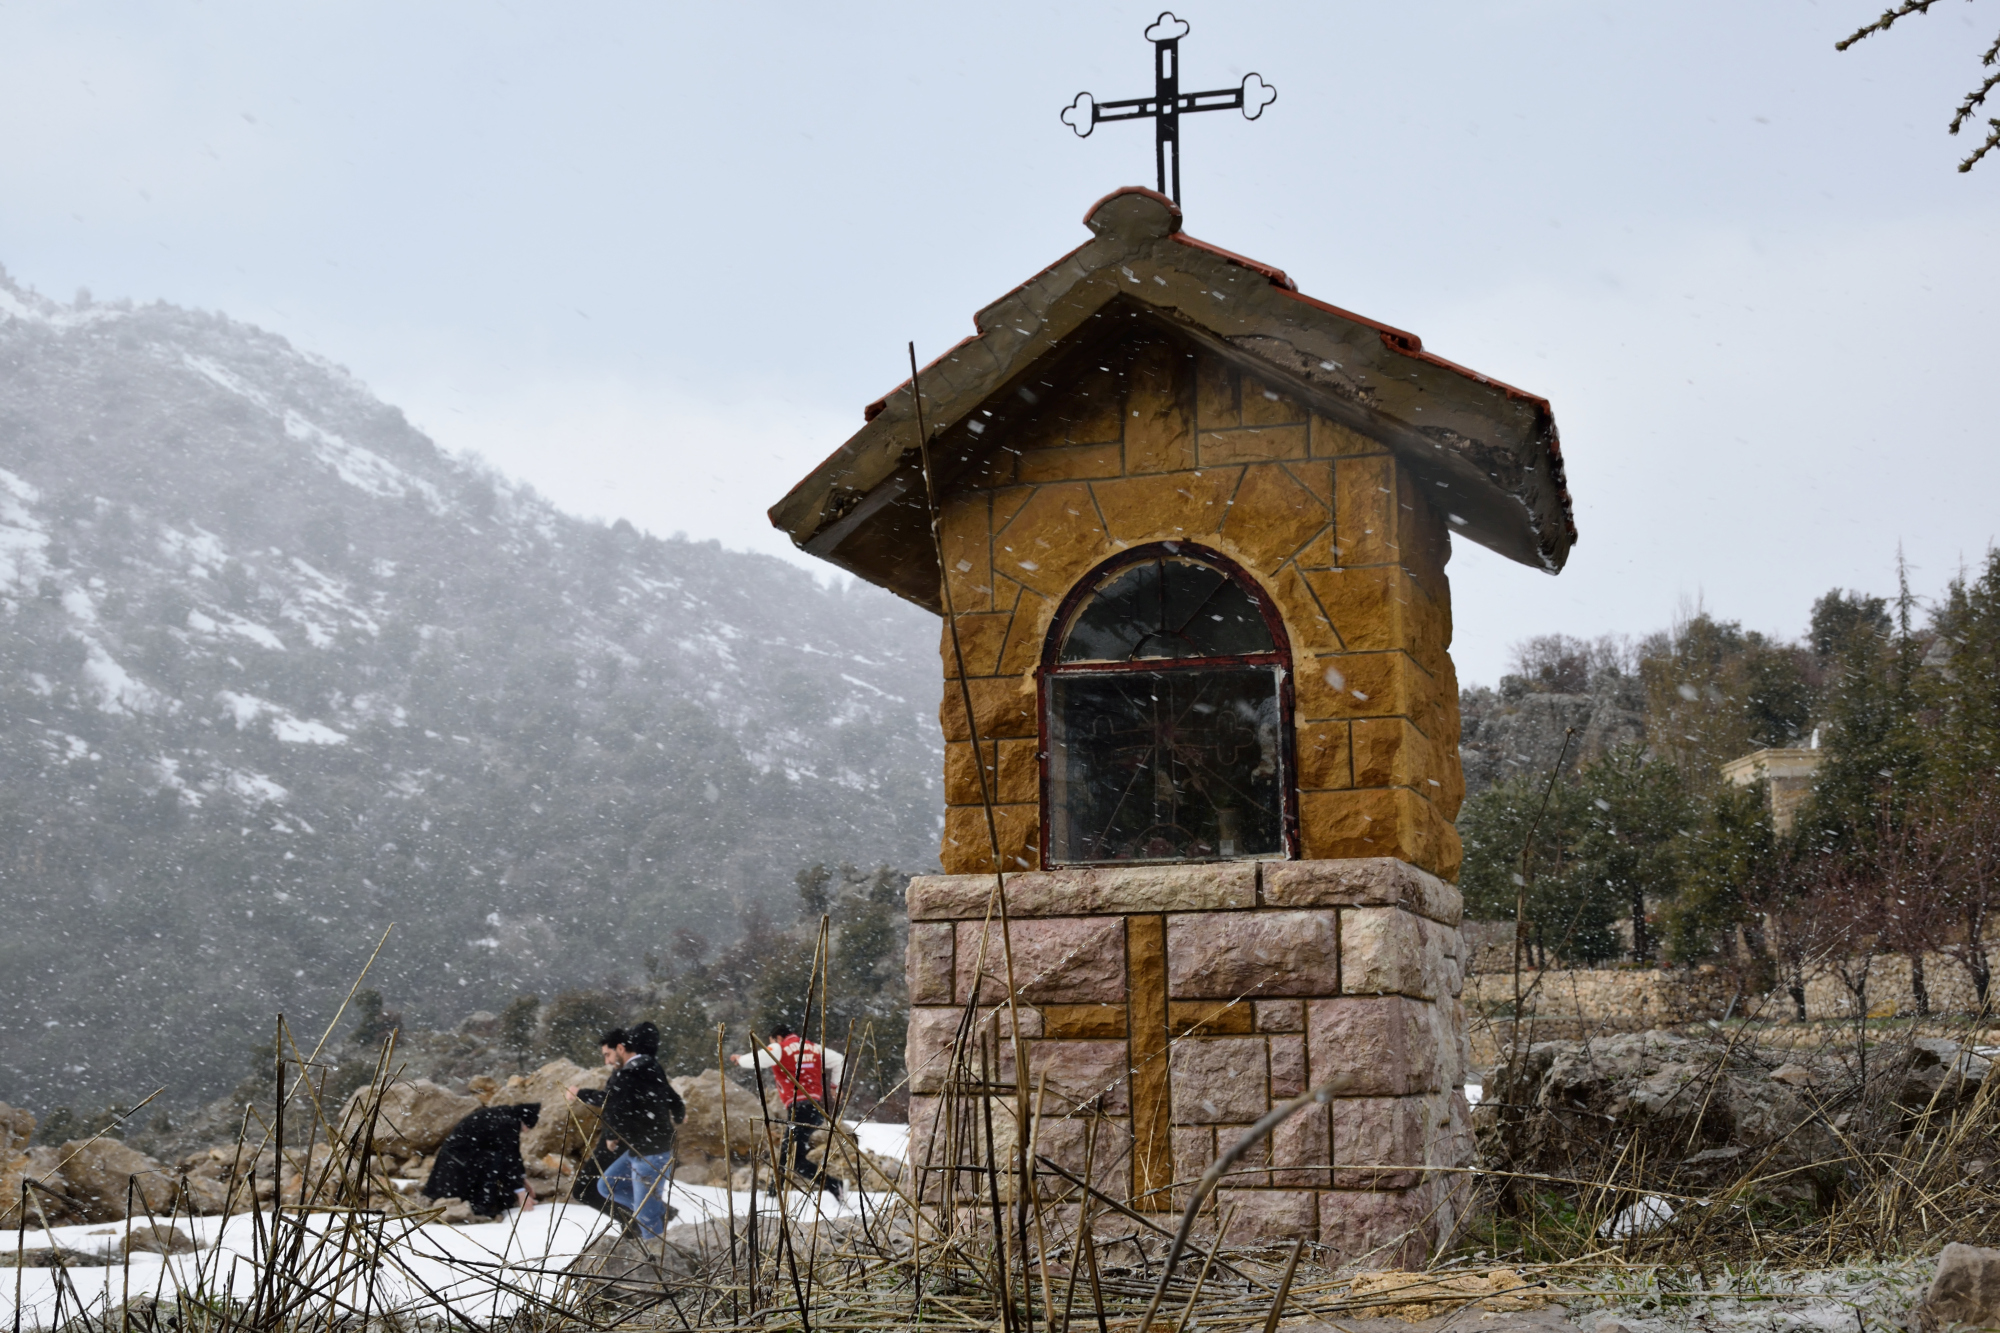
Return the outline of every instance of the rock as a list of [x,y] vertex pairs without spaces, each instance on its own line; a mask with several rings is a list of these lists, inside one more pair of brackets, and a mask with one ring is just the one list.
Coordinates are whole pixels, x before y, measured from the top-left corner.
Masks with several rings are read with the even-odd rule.
[[[1412,1323],[1454,1313],[1470,1304],[1485,1312],[1509,1312],[1537,1309],[1549,1304],[1550,1297],[1531,1287],[1515,1271],[1501,1268],[1484,1273],[1470,1273],[1449,1277],[1402,1271],[1363,1272],[1352,1279],[1349,1299],[1378,1298],[1386,1303],[1357,1312],[1368,1318],[1397,1318]],[[1519,1290],[1519,1295],[1503,1294]]]
[[[224,1212],[229,1205],[229,1187],[223,1173],[225,1163],[205,1153],[191,1160],[183,1159],[178,1181],[184,1208],[197,1215],[216,1215]],[[239,1209],[248,1207],[248,1198],[239,1198],[237,1202]]]
[[1805,1066],[1794,1063],[1787,1063],[1772,1071],[1769,1077],[1774,1081],[1796,1088],[1809,1088],[1814,1080],[1812,1071]]
[[580,1280],[579,1285],[598,1300],[620,1303],[654,1303],[665,1286],[687,1282],[703,1271],[705,1232],[716,1231],[726,1257],[728,1232],[725,1220],[719,1230],[713,1222],[668,1228],[660,1240],[652,1242],[619,1238],[615,1231],[598,1236],[567,1268],[567,1272]]
[[492,1038],[499,1034],[499,1017],[490,1011],[478,1010],[468,1015],[457,1024],[456,1031],[461,1034],[484,1038]]
[[1908,1067],[1897,1095],[1897,1102],[1906,1109],[1921,1112],[1928,1109],[1947,1113],[1968,1102],[1979,1090],[1991,1069],[1991,1062],[1956,1042],[1938,1037],[1912,1041]]
[[438,1220],[449,1225],[462,1225],[474,1221],[474,1215],[468,1202],[454,1198],[445,1198],[432,1201],[434,1205],[441,1205],[443,1210]]
[[502,1087],[501,1083],[489,1075],[477,1075],[467,1081],[468,1090],[480,1100],[482,1104],[491,1104]]
[[[731,1239],[728,1218],[716,1218],[702,1222],[668,1226],[659,1240],[619,1239],[615,1233],[600,1234],[566,1269],[596,1299],[622,1303],[658,1304],[663,1289],[702,1280],[711,1273],[728,1267]],[[842,1218],[792,1225],[790,1242],[801,1254],[833,1252],[845,1238],[862,1229],[858,1219]],[[737,1216],[738,1246],[746,1243],[748,1216]],[[763,1225],[772,1225],[766,1213]]]
[[[427,1079],[394,1082],[383,1090],[372,1133],[377,1153],[396,1155],[434,1151],[460,1119],[480,1106],[479,1098],[455,1093]],[[370,1109],[375,1089],[363,1086],[350,1097],[340,1116],[343,1137],[360,1129]]]
[[492,1100],[500,1104],[535,1102],[541,1105],[539,1124],[522,1135],[522,1151],[529,1159],[553,1153],[574,1159],[584,1155],[597,1130],[598,1113],[586,1104],[566,1102],[564,1091],[569,1086],[602,1088],[610,1072],[602,1066],[586,1068],[564,1058],[545,1064],[529,1074],[510,1077]]
[[120,1242],[125,1253],[151,1253],[164,1255],[190,1253],[199,1248],[193,1239],[176,1227],[156,1224],[148,1224],[132,1228],[131,1233]]
[[1707,1042],[1659,1030],[1593,1039],[1541,1042],[1500,1061],[1485,1085],[1485,1095],[1473,1118],[1483,1158],[1489,1165],[1515,1171],[1570,1175],[1581,1144],[1644,1139],[1649,1156],[1681,1163],[1680,1185],[1707,1188],[1725,1185],[1753,1163],[1774,1181],[1773,1193],[1789,1202],[1812,1198],[1816,1187],[1809,1166],[1839,1154],[1830,1130],[1812,1118],[1813,1102],[1788,1075],[1784,1080],[1724,1042]]
[[863,1149],[851,1130],[841,1124],[837,1134],[829,1127],[816,1130],[808,1150],[808,1159],[820,1167],[823,1172],[852,1187],[859,1177],[860,1189],[869,1192],[892,1192],[901,1178],[903,1163]]
[[[7,1157],[0,1157],[0,1227],[15,1227],[22,1205],[22,1180],[37,1181],[63,1194],[68,1192],[59,1168],[60,1155],[55,1148],[39,1147]],[[50,1225],[62,1225],[83,1220],[79,1212],[61,1198],[37,1190],[30,1192],[25,1217],[26,1225],[32,1228],[40,1225],[45,1218]]]
[[[687,1117],[676,1133],[676,1153],[714,1158],[746,1155],[759,1139],[759,1102],[755,1089],[747,1089],[732,1079],[726,1082],[720,1070],[709,1068],[696,1075],[672,1079],[671,1083],[686,1105]],[[725,1145],[723,1127],[725,1090],[728,1110],[728,1141]]]
[[67,1142],[57,1151],[65,1191],[81,1205],[85,1222],[117,1221],[127,1217],[128,1184],[133,1212],[165,1213],[172,1209],[178,1192],[177,1177],[158,1161],[112,1138]]
[[36,1119],[30,1112],[0,1102],[0,1162],[27,1151],[36,1126]]
[[692,1186],[720,1186],[726,1184],[728,1173],[727,1164],[721,1159],[698,1153],[686,1152],[676,1145],[673,1179],[676,1184]]
[[114,1251],[94,1252],[82,1251],[60,1246],[52,1248],[44,1247],[27,1247],[20,1253],[18,1266],[16,1252],[10,1249],[0,1253],[0,1268],[76,1268],[113,1266],[117,1262]]
[[2000,1250],[1950,1243],[1941,1252],[1936,1273],[1925,1297],[1912,1312],[1924,1333],[1952,1324],[1985,1327],[2000,1325]]

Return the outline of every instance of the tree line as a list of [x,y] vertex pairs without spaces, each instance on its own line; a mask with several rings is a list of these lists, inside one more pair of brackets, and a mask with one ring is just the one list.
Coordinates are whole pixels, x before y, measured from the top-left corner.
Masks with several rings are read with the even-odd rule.
[[[1717,962],[1742,969],[1749,993],[1783,992],[1802,1017],[1808,980],[1831,974],[1865,1014],[1876,961],[1893,954],[1909,958],[1914,1008],[1931,1007],[1924,960],[1941,956],[1962,967],[1981,1007],[1989,1000],[1990,966],[1984,945],[2000,853],[2000,552],[1989,552],[1982,568],[1959,575],[1934,602],[1920,603],[1902,574],[1894,599],[1835,589],[1816,601],[1804,640],[1784,642],[1698,611],[1636,645],[1553,636],[1524,642],[1499,691],[1500,707],[1538,692],[1642,699],[1644,739],[1590,750],[1569,729],[1567,756],[1552,768],[1514,773],[1469,798],[1458,822],[1467,852],[1461,882],[1473,917],[1523,922],[1524,965]],[[1787,829],[1777,828],[1764,785],[1739,786],[1723,778],[1722,765],[1761,748],[1817,748],[1821,757],[1811,788]]]

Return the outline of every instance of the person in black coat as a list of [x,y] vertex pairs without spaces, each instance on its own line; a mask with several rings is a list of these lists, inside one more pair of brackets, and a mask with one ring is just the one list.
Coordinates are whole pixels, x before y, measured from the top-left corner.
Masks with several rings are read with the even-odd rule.
[[527,1183],[520,1144],[521,1132],[538,1124],[540,1103],[485,1106],[466,1116],[454,1127],[439,1148],[432,1171],[422,1190],[431,1199],[456,1198],[465,1201],[478,1216],[496,1217],[518,1202],[524,1212],[531,1210],[536,1198]]
[[599,1108],[602,1134],[621,1143],[624,1152],[604,1170],[596,1188],[611,1202],[619,1215],[631,1215],[633,1228],[643,1238],[654,1239],[660,1236],[670,1215],[662,1193],[671,1165],[676,1126],[685,1119],[685,1106],[656,1059],[660,1034],[653,1023],[643,1023],[605,1033],[600,1044],[613,1071],[603,1089],[568,1088],[566,1097]]

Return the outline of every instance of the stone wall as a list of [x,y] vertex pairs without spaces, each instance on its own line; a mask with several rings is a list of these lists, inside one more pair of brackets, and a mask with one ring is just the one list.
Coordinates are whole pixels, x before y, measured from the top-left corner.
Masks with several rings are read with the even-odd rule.
[[[1534,988],[1523,1010],[1540,1018],[1610,1024],[1617,1027],[1670,1025],[1699,1018],[1722,1016],[1733,993],[1733,977],[1715,970],[1614,968],[1606,969],[1551,969],[1542,973],[1524,968],[1521,982],[1524,993]],[[1463,998],[1472,1014],[1497,1017],[1512,1012],[1515,985],[1510,970],[1480,971],[1468,978]]]
[[[1735,997],[1735,973],[1712,968],[1636,969],[1632,968],[1549,970],[1527,1009],[1540,1017],[1633,1026],[1668,1024],[1721,1016],[1736,997],[1736,1015],[1781,1020],[1796,1016],[1790,993]],[[1908,957],[1879,955],[1870,966],[1868,993],[1870,1018],[1910,1017],[1917,1013]],[[1924,964],[1931,1009],[1935,1014],[1970,1014],[1979,1009],[1976,993],[1963,965],[1946,955],[1925,954]],[[1474,1015],[1500,1015],[1512,1009],[1513,981],[1509,971],[1475,969],[1466,981],[1462,999]],[[1853,1018],[1854,997],[1831,970],[1821,970],[1806,983],[1806,1008],[1809,1021]],[[2000,950],[1988,946],[1988,963],[1996,979],[1995,994],[2000,999]],[[1532,984],[1537,973],[1523,971],[1523,988]]]
[[[1041,1119],[1031,1130],[1038,1153],[1082,1174],[1087,1128],[1096,1126],[1091,1171],[1100,1190],[1150,1212],[1185,1206],[1180,1191],[1277,1102],[1329,1083],[1333,1100],[1294,1115],[1225,1183],[1220,1207],[1236,1209],[1235,1239],[1317,1237],[1343,1262],[1411,1263],[1454,1226],[1465,1177],[1426,1169],[1470,1162],[1458,890],[1392,857],[1044,871],[1007,876],[1013,997]],[[991,875],[917,877],[908,888],[912,1158],[936,1200],[948,1163],[983,1160],[983,1122],[958,1135],[940,1121],[944,1107],[978,1102],[946,1096],[956,1035],[969,1025],[999,1083],[1015,1079],[1007,967]],[[1013,1143],[1010,1098],[991,1099],[997,1141]],[[979,1076],[981,1056],[969,1047],[969,1074]]]
[[[1910,959],[1903,956],[1877,956],[1870,968],[1867,994],[1869,1017],[1914,1016],[1917,1007],[1911,985]],[[1933,1013],[1970,1014],[1980,1009],[1976,993],[1964,965],[1947,956],[1927,953],[1924,957],[1925,983]],[[1807,984],[1807,1011],[1811,1019],[1854,1017],[1854,997],[1835,975],[1824,971]],[[1989,991],[1989,998],[2000,998],[2000,951],[1989,945],[1987,949],[1988,968],[1997,983]],[[1790,1006],[1789,997],[1780,996],[1771,1002]]]
[[[996,796],[1002,865],[1013,870],[1040,866],[1037,667],[1054,613],[1065,594],[1101,561],[1137,543],[1182,539],[1208,545],[1250,570],[1281,611],[1294,663],[1301,856],[1308,859],[1393,856],[1449,879],[1456,876],[1461,848],[1452,822],[1464,791],[1458,761],[1458,691],[1451,661],[1447,524],[1386,447],[1307,409],[1208,352],[1155,333],[1094,355],[1088,372],[1060,386],[1026,385],[1047,397],[1037,416],[997,441],[978,474],[956,485],[943,503],[945,562],[985,757]],[[948,632],[944,640],[947,813],[940,858],[947,873],[990,870],[992,858]]]

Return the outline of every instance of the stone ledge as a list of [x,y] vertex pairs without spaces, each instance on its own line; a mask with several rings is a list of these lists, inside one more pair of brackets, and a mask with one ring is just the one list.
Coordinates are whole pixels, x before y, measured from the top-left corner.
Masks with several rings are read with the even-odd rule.
[[[1101,867],[1011,873],[1005,876],[1011,917],[1066,916],[1240,910],[1258,907],[1398,906],[1445,926],[1458,927],[1463,913],[1462,896],[1454,886],[1396,857]],[[910,882],[906,903],[912,921],[977,919],[986,916],[995,885],[992,874],[918,876]]]
[[[1254,908],[1257,904],[1258,862],[1242,862],[1110,867],[1013,873],[1005,876],[1010,917],[1105,915]],[[922,876],[911,879],[906,898],[910,920],[971,920],[985,917],[996,882],[992,874]]]
[[1458,888],[1409,863],[1391,857],[1259,862],[1262,905],[1280,907],[1358,906],[1398,906],[1445,926],[1458,927],[1463,914],[1463,900]]

